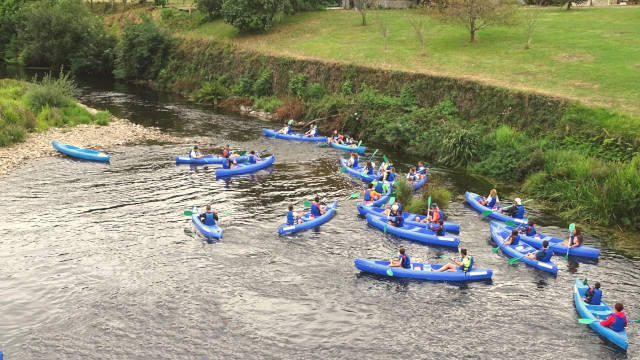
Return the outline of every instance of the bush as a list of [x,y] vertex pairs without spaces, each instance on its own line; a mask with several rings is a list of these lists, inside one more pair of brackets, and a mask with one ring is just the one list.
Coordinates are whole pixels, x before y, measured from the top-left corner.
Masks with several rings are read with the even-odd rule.
[[197,9],[203,13],[206,13],[209,19],[213,19],[221,15],[221,11],[223,2],[223,0],[196,0]]
[[221,12],[225,22],[237,28],[242,32],[265,32],[269,30],[277,19],[283,14],[285,7],[286,0],[224,0],[221,10]]
[[255,99],[253,106],[254,108],[261,109],[267,112],[272,112],[278,107],[283,105],[282,101],[276,97],[263,97]]
[[254,82],[253,75],[250,70],[246,71],[239,79],[237,83],[232,86],[231,91],[233,94],[238,95],[247,96],[251,96],[253,90],[253,86]]
[[96,124],[102,126],[106,126],[110,123],[112,115],[111,115],[109,111],[101,111],[95,114],[95,118]]
[[25,103],[33,110],[38,112],[44,107],[64,107],[73,103],[73,97],[75,96],[77,89],[75,82],[66,74],[60,72],[59,77],[57,78],[52,77],[50,73],[46,74],[41,80],[39,85],[34,86],[25,93]]
[[204,84],[193,96],[194,100],[200,103],[210,103],[217,106],[218,101],[228,96],[229,90],[217,81],[204,83]]
[[288,93],[301,99],[305,97],[306,93],[306,84],[308,76],[302,73],[298,74],[295,74],[291,71],[289,71]]
[[258,77],[254,83],[251,89],[251,94],[258,97],[267,96],[271,95],[272,88],[271,77],[272,79],[272,74],[270,70],[265,68],[260,73]]
[[0,147],[4,147],[9,146],[15,143],[22,142],[26,136],[25,130],[16,125],[2,125],[0,128]]
[[320,84],[316,82],[312,83],[312,85],[311,83],[306,91],[306,94],[307,98],[314,99],[319,99],[323,97],[325,93],[325,91],[324,87]]
[[150,80],[155,79],[169,57],[172,45],[172,40],[167,31],[157,26],[149,16],[142,16],[142,22],[130,24],[124,29],[124,33],[115,50],[115,66],[114,75],[120,79],[139,79]]
[[404,177],[398,176],[395,182],[394,191],[393,191],[396,195],[396,202],[399,202],[403,207],[403,209],[410,203],[413,196],[414,192],[413,186],[409,185]]
[[374,110],[385,110],[400,106],[401,102],[399,98],[397,98],[381,94],[378,91],[363,84],[361,90],[358,94],[357,100],[361,104],[365,106]]
[[413,86],[409,85],[404,85],[401,90],[400,99],[402,106],[407,107],[412,107],[417,105],[417,103],[415,93]]
[[284,104],[275,108],[273,114],[275,119],[280,120],[284,120],[293,119],[297,120],[301,118],[304,113],[305,108],[303,103],[297,99],[293,98],[289,98],[284,101]]
[[462,128],[455,128],[444,137],[442,144],[443,145],[442,149],[444,156],[440,159],[443,164],[454,166],[466,166],[475,160],[478,155],[480,142],[479,139],[479,134],[474,130]]
[[343,82],[342,83],[340,89],[340,93],[343,95],[351,95],[353,91],[353,86],[351,81],[347,79]]

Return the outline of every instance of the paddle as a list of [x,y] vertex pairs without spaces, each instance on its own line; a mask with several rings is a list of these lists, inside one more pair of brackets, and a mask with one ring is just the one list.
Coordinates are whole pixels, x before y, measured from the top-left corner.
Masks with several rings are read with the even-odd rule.
[[378,151],[378,149],[376,149],[372,155],[368,158],[367,163],[371,161]]
[[492,250],[493,253],[497,253],[499,250],[500,246],[502,246],[502,244],[507,240],[503,238],[503,239],[499,246],[493,249]]
[[349,196],[349,199],[358,198],[360,195],[359,191],[358,193],[354,193]]
[[521,259],[525,256],[527,255],[525,254],[522,255],[522,256],[515,258],[511,258],[508,262],[509,265],[513,265],[515,264]]
[[[569,226],[570,239],[572,234],[575,229],[575,223],[571,223]],[[565,255],[565,260],[569,261],[569,256],[570,244],[568,244],[567,247],[567,252]]]
[[[231,210],[222,210],[221,213],[224,214],[231,214],[234,212]],[[194,213],[191,211],[184,211],[184,215],[187,216],[192,216]]]
[[360,147],[362,143],[362,140],[360,140],[357,145],[357,147]]
[[[481,215],[486,217],[487,216],[499,210],[505,210],[509,209],[514,206],[516,205],[514,204],[511,205],[501,209],[489,210],[482,212]],[[524,201],[523,200],[522,204],[529,203],[527,202],[533,201],[533,199],[529,199]]]
[[[591,324],[595,322],[599,322],[601,320],[597,319],[593,319],[581,318],[577,321],[581,324]],[[629,323],[640,323],[640,319],[636,320],[628,320]]]
[[386,165],[388,162],[388,157],[387,159],[386,155],[383,154],[383,160],[385,163]]

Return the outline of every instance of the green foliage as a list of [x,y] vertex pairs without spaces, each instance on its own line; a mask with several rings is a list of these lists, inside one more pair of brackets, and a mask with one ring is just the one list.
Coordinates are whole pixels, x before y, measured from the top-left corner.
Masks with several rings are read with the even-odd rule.
[[344,95],[351,95],[353,86],[351,80],[347,79],[341,83],[340,89],[340,93]]
[[385,95],[374,89],[363,84],[357,98],[359,103],[372,109],[377,110],[383,110],[392,108],[397,107],[402,105],[401,100],[398,98]]
[[237,28],[242,32],[266,32],[272,27],[273,23],[281,17],[285,9],[286,4],[286,0],[224,0],[221,10],[221,12],[225,22]]
[[237,83],[232,86],[231,92],[236,95],[247,96],[251,96],[253,89],[254,80],[252,72],[248,70],[240,77]]
[[445,135],[442,144],[443,157],[439,160],[444,164],[455,166],[465,166],[473,162],[479,156],[479,134],[472,129],[464,128],[456,128]]
[[261,109],[267,112],[272,112],[278,107],[283,105],[283,103],[279,98],[275,97],[261,97],[254,100],[253,108]]
[[129,24],[125,29],[120,41],[116,47],[115,52],[115,66],[114,75],[120,79],[141,79],[148,80],[155,79],[169,57],[173,42],[167,31],[157,26],[149,16],[142,16],[142,22]]
[[96,124],[101,126],[105,126],[109,124],[112,116],[109,111],[101,111],[95,114],[95,120]]
[[289,70],[289,77],[288,90],[289,94],[297,97],[301,99],[305,97],[306,93],[306,84],[308,77],[307,75],[302,73],[296,74]]
[[412,197],[413,199],[414,191],[413,186],[409,185],[404,177],[398,176],[395,182],[394,191],[396,195],[396,202],[397,202],[403,205],[403,207],[407,206],[411,201]]
[[55,107],[64,107],[69,105],[75,101],[73,99],[77,91],[77,87],[74,80],[70,79],[69,74],[65,74],[61,71],[56,79],[49,73],[44,76],[40,82],[39,86],[32,87],[25,95],[25,102],[33,111],[40,111],[44,106]]
[[323,97],[324,96],[326,91],[322,85],[316,82],[314,82],[309,85],[306,91],[306,97],[312,99],[319,99]]
[[251,95],[260,97],[267,96],[271,95],[272,89],[272,74],[270,70],[264,67],[258,76],[251,89]]
[[202,12],[207,14],[209,19],[213,19],[220,16],[223,2],[223,0],[196,0],[196,5],[198,10]]
[[200,103],[207,103],[212,104],[216,106],[218,101],[228,96],[229,90],[223,85],[217,81],[213,81],[204,83],[202,87],[194,94],[193,98]]
[[445,188],[433,183],[428,182],[425,189],[422,193],[421,197],[426,203],[429,196],[431,196],[431,203],[437,203],[440,209],[447,209],[450,203],[453,196],[451,192]]
[[12,45],[16,39],[18,34],[18,30],[20,23],[21,10],[24,5],[24,0],[0,0],[0,61],[11,54],[8,54],[11,50]]
[[402,106],[407,107],[412,107],[417,105],[417,103],[414,88],[410,85],[408,84],[403,86],[401,90],[400,99]]

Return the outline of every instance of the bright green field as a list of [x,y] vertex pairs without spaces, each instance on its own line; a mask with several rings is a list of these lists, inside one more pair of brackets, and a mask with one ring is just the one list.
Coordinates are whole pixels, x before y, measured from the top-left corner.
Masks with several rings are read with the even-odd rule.
[[[640,115],[640,7],[627,6],[616,8],[589,8],[567,11],[556,8],[520,10],[520,17],[527,11],[539,12],[531,50],[524,50],[526,39],[524,22],[512,27],[488,28],[477,33],[477,43],[469,43],[466,29],[429,20],[427,28],[426,55],[420,55],[420,46],[403,10],[369,11],[367,26],[361,26],[358,12],[337,10],[304,13],[285,18],[268,33],[260,35],[239,35],[235,29],[219,20],[188,31],[184,36],[194,38],[207,38],[233,42],[243,47],[269,53],[366,65],[382,68],[405,70],[468,78],[496,85],[536,91],[580,100],[584,103],[604,106]],[[389,25],[388,50],[384,51],[380,24],[383,18]]]

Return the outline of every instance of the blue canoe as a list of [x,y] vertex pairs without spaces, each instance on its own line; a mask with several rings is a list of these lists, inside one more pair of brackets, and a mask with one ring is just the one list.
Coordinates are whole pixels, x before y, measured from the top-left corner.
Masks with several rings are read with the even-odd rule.
[[208,239],[218,239],[222,238],[223,230],[217,224],[212,226],[205,225],[200,221],[198,209],[194,206],[192,213],[192,221],[197,230],[204,235]]
[[517,219],[507,215],[503,214],[498,210],[493,211],[489,208],[480,204],[480,203],[477,201],[483,197],[479,195],[471,192],[466,192],[465,197],[468,204],[477,211],[481,213],[487,211],[492,211],[492,213],[488,216],[494,219],[505,222],[506,221],[512,221],[517,224],[523,225],[527,224],[527,219]]
[[419,226],[405,225],[401,227],[397,227],[387,224],[387,219],[371,214],[367,214],[366,219],[369,225],[371,225],[383,231],[386,229],[386,233],[402,238],[419,242],[424,244],[440,246],[444,246],[459,247],[459,238],[455,236],[438,236],[432,231],[424,227]]
[[326,212],[322,215],[316,218],[310,217],[310,213],[306,213],[301,217],[304,221],[303,223],[292,225],[284,224],[279,227],[278,230],[279,235],[284,235],[291,234],[296,232],[313,228],[317,227],[327,222],[335,215],[337,208],[337,202],[333,202],[327,205]]
[[536,251],[536,249],[529,245],[521,241],[516,245],[505,245],[501,243],[512,233],[504,224],[494,221],[490,221],[490,227],[491,235],[492,239],[505,254],[511,258],[520,258],[520,261],[527,265],[553,274],[557,274],[557,265],[550,261],[546,262],[526,258],[524,255]]
[[[348,160],[343,158],[340,161],[341,167],[345,169],[345,172],[349,174],[367,182],[371,182],[379,178],[380,174],[381,173],[377,173],[377,175],[367,175],[365,171],[364,167],[360,166],[356,167],[352,167],[348,166]],[[418,189],[422,188],[426,184],[427,180],[427,176],[413,183],[414,191],[420,190]]]
[[612,343],[624,350],[627,350],[628,344],[628,340],[626,330],[624,330],[617,332],[607,327],[602,326],[599,320],[603,320],[613,313],[612,309],[608,304],[603,301],[601,301],[600,305],[591,305],[586,303],[582,300],[588,288],[583,282],[576,278],[573,291],[574,297],[574,301],[576,309],[581,318],[596,320],[588,326],[592,329]]
[[101,162],[110,162],[110,156],[106,154],[97,151],[66,144],[55,141],[52,141],[52,146],[58,151],[69,156],[86,160]]
[[[537,249],[542,249],[542,243],[545,239],[549,241],[549,247],[553,252],[554,254],[564,256],[567,254],[567,246],[560,244],[563,240],[562,239],[549,236],[539,233],[531,237],[520,233],[519,239]],[[601,250],[584,245],[580,245],[582,246],[571,248],[568,255],[572,256],[598,259]],[[514,229],[513,227],[505,226],[510,231]]]
[[[357,258],[354,262],[355,267],[361,271],[389,277],[407,278],[436,281],[466,282],[491,279],[493,270],[481,268],[472,268],[466,273],[460,270],[453,272],[436,272],[431,270],[436,270],[444,265],[434,264],[412,263],[410,269],[398,267],[389,268],[390,261]],[[390,273],[387,271],[391,269]]]
[[[362,216],[366,216],[369,214],[377,216],[382,218],[386,218],[386,215],[383,214],[384,208],[381,208],[372,204],[367,205],[367,204],[362,203],[357,205],[358,210]],[[403,212],[403,217],[405,220],[405,224],[408,225],[427,228],[427,224],[415,220],[417,217],[422,219],[425,216],[410,213],[406,212]],[[459,234],[460,230],[460,225],[455,223],[444,221],[445,231],[452,233]]]
[[[195,158],[188,156],[176,156],[175,158],[176,164],[187,164],[202,165],[217,164],[221,164],[225,161],[224,157],[218,155],[214,155],[204,156],[200,158]],[[230,158],[238,162],[243,162],[248,160],[248,156],[244,155],[241,156]]]
[[264,136],[279,138],[277,139],[292,140],[302,141],[315,142],[326,142],[327,138],[322,136],[310,137],[305,137],[304,134],[299,133],[287,134],[279,134],[277,131],[269,129],[263,129]]
[[221,168],[216,170],[216,177],[223,177],[250,173],[258,171],[272,165],[275,160],[275,156],[272,155],[257,162],[253,164],[245,163],[238,163],[236,168],[226,169]]
[[353,152],[360,154],[364,154],[366,151],[366,147],[364,146],[351,146],[340,144],[334,141],[332,141],[331,143],[330,141],[330,146],[337,149],[346,151]]

